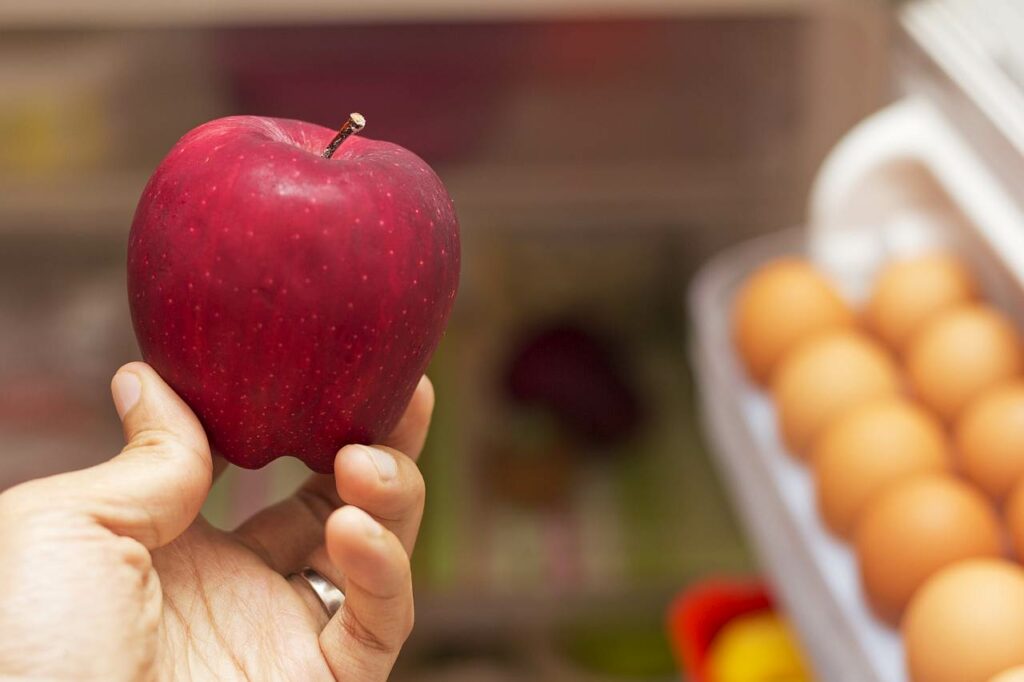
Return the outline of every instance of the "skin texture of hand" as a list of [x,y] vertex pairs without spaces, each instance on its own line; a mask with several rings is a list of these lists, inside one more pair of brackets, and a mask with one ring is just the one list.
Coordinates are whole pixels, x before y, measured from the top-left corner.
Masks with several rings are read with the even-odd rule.
[[[122,418],[127,445],[117,457],[96,467],[28,482],[0,494],[0,680],[94,681],[149,680],[350,680],[362,682],[385,680],[413,624],[413,600],[409,559],[422,515],[425,486],[414,461],[423,447],[433,405],[433,390],[424,376],[398,427],[383,446],[347,446],[337,454],[334,476],[312,476],[291,498],[261,512],[233,532],[218,531],[198,515],[211,486],[215,468],[204,433],[193,413],[147,365],[134,362],[120,369],[112,383],[115,403]],[[302,579],[285,577],[306,566],[313,567],[347,593],[343,607],[330,619]]]

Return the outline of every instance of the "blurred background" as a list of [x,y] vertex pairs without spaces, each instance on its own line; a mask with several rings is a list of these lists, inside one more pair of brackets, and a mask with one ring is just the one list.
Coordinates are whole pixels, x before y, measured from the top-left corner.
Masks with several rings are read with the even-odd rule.
[[[810,181],[826,152],[851,125],[889,100],[891,4],[861,0],[380,0],[370,2],[153,0],[149,2],[31,3],[2,1],[0,9],[0,489],[32,477],[91,464],[120,449],[120,430],[109,399],[108,380],[119,364],[137,357],[125,295],[125,244],[135,204],[148,175],[181,134],[210,118],[241,113],[300,118],[335,128],[354,109],[368,116],[366,136],[398,142],[426,158],[448,185],[462,221],[463,281],[453,321],[431,369],[440,402],[423,466],[430,495],[416,556],[418,624],[394,680],[664,680],[680,678],[663,630],[668,605],[690,582],[711,575],[747,575],[756,570],[697,431],[687,357],[686,286],[696,268],[724,245],[801,222]],[[226,528],[293,489],[306,471],[285,459],[259,472],[230,471],[218,484],[205,513]]]

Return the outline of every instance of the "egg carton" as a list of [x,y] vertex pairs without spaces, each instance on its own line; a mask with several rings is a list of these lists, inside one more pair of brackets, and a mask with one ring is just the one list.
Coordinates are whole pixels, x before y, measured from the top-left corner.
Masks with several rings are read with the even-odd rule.
[[[730,315],[734,297],[744,278],[766,262],[786,254],[810,258],[855,306],[863,302],[880,267],[889,261],[938,248],[953,249],[971,265],[984,289],[986,298],[1021,324],[1024,320],[1024,204],[1008,187],[1004,170],[1024,161],[1024,108],[1007,110],[964,88],[976,88],[998,81],[998,74],[988,80],[956,60],[963,54],[953,49],[944,55],[941,48],[949,43],[938,39],[930,55],[934,61],[951,60],[945,71],[962,80],[961,96],[978,112],[993,114],[984,118],[988,126],[966,127],[933,92],[908,96],[862,122],[837,145],[821,168],[809,201],[808,225],[737,245],[708,263],[692,282],[689,305],[696,329],[690,351],[699,389],[701,415],[715,461],[779,599],[794,623],[818,678],[827,682],[905,682],[904,652],[898,631],[872,616],[859,581],[856,557],[849,547],[830,535],[819,518],[810,471],[787,452],[776,426],[776,414],[769,397],[749,381],[733,349]],[[901,17],[911,35],[941,31],[952,0],[917,4]],[[998,140],[1003,156],[994,163],[979,138]]]
[[901,682],[904,678],[902,649],[897,633],[873,618],[867,609],[859,583],[856,560],[849,548],[832,538],[822,524],[815,505],[814,485],[809,471],[786,451],[776,427],[776,413],[769,397],[749,382],[733,350],[729,314],[737,288],[755,268],[778,256],[806,253],[805,234],[801,229],[762,238],[731,249],[708,264],[696,278],[691,293],[691,309],[698,322],[691,354],[699,389],[701,417],[717,466],[777,595],[794,624],[819,679],[829,682]]

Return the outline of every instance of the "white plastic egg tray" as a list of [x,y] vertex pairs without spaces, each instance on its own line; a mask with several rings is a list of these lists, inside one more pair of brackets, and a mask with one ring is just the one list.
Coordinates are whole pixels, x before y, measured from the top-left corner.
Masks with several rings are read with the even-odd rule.
[[823,166],[811,196],[808,227],[741,244],[709,262],[693,282],[689,296],[695,328],[692,351],[706,433],[721,473],[776,594],[794,624],[819,679],[825,682],[903,682],[907,679],[900,634],[871,615],[861,590],[854,553],[825,530],[816,508],[810,472],[786,452],[777,432],[774,408],[767,396],[747,380],[733,350],[729,317],[738,285],[758,266],[780,255],[797,254],[808,256],[831,277],[854,306],[863,300],[879,267],[888,260],[940,246],[957,251],[973,268],[990,300],[1021,323],[1021,275],[1024,271],[1024,217],[959,137],[926,101],[908,98],[871,117],[846,136]]
[[705,428],[722,475],[776,593],[793,622],[820,680],[827,682],[899,682],[904,680],[902,650],[897,634],[874,619],[867,610],[859,583],[855,558],[849,549],[832,538],[823,527],[815,507],[813,484],[809,471],[786,452],[776,430],[774,407],[766,395],[748,383],[733,351],[728,314],[736,288],[755,267],[778,255],[800,253],[800,233],[789,233],[745,244],[716,259],[705,268],[692,290],[692,310],[700,321],[692,348],[693,362],[700,387],[701,409]]

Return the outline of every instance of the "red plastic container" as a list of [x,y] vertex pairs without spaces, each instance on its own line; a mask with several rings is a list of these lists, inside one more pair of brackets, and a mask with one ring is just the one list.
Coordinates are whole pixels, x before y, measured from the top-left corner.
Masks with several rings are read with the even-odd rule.
[[713,580],[700,583],[688,589],[675,600],[670,608],[668,616],[669,639],[687,679],[693,682],[716,682],[707,676],[707,659],[710,645],[720,630],[731,620],[741,615],[773,609],[773,601],[764,586],[758,582],[731,580]]

